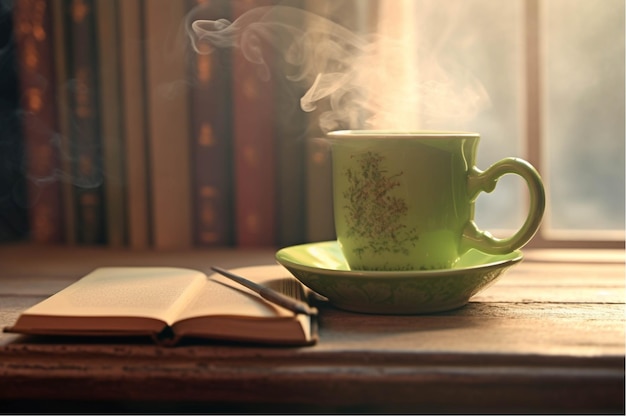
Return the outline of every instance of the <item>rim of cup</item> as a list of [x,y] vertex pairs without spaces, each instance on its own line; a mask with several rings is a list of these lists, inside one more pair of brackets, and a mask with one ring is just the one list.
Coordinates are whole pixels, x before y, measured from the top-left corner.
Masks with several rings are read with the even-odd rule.
[[477,132],[457,131],[423,131],[417,130],[413,131],[409,130],[339,130],[337,131],[333,131],[326,134],[327,138],[332,139],[340,139],[344,140],[370,138],[386,138],[403,139],[426,138],[457,137],[462,137],[466,138],[471,137],[477,137],[481,136]]

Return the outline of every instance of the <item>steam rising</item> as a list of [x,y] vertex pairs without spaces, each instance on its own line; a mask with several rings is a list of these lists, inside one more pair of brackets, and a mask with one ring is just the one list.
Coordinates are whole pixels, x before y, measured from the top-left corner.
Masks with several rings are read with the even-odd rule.
[[[378,12],[378,34],[358,35],[326,18],[298,9],[285,6],[261,7],[248,11],[233,22],[224,19],[214,20],[193,20],[193,15],[189,16],[188,32],[196,53],[209,54],[216,48],[239,48],[248,61],[257,66],[259,76],[266,81],[272,76],[272,65],[264,60],[262,45],[288,45],[285,50],[278,51],[297,71],[291,74],[280,74],[295,83],[304,83],[307,92],[300,98],[300,107],[307,112],[314,111],[321,100],[328,100],[329,110],[320,115],[319,124],[323,131],[339,129],[393,129],[448,128],[471,119],[490,102],[481,83],[461,65],[448,61],[445,66],[437,59],[441,43],[429,43],[427,39],[416,39],[414,2],[407,0],[396,0],[392,2],[381,1]],[[304,26],[291,22],[307,22]]]

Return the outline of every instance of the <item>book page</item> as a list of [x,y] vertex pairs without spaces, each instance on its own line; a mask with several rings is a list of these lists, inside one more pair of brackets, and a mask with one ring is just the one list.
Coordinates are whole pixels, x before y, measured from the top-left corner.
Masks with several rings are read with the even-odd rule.
[[[295,314],[288,310],[263,299],[255,292],[219,274],[215,273],[209,275],[198,297],[181,312],[179,320],[202,316],[220,315],[225,316],[241,316],[265,318],[291,317]],[[285,290],[285,286],[292,287],[293,293],[288,295],[303,299],[302,287],[282,265],[266,265],[233,269],[232,272],[250,280],[273,288],[282,292],[290,292]],[[300,290],[300,294],[296,294],[296,290]]]
[[199,271],[181,268],[157,267],[108,267],[97,269],[63,290],[29,309],[24,314],[35,315],[97,317],[147,317],[156,318],[170,324],[181,310],[196,296],[197,290],[203,286],[206,280],[206,275]]

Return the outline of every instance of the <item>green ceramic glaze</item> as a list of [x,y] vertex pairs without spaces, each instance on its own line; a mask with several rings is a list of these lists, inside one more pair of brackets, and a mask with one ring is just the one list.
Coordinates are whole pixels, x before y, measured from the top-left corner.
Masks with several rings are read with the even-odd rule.
[[[507,254],[525,245],[537,231],[543,215],[545,204],[544,190],[540,176],[529,163],[517,158],[509,158],[499,161],[483,172],[474,166],[480,137],[477,133],[443,132],[340,131],[327,134],[332,147],[335,227],[339,245],[352,270],[426,270],[452,268],[469,249],[476,249],[493,254]],[[518,174],[527,182],[530,193],[530,208],[526,221],[515,235],[505,239],[497,239],[487,232],[479,230],[474,221],[474,203],[480,192],[491,192],[495,187],[498,179],[505,174]]]
[[498,255],[488,254],[472,249],[463,254],[453,268],[427,271],[373,271],[351,270],[337,241],[328,241],[299,245],[281,249],[276,254],[277,261],[284,266],[301,282],[316,292],[328,298],[329,302],[339,308],[355,312],[383,314],[418,314],[439,312],[462,307],[476,294],[492,284],[509,268],[522,260],[523,256],[520,250]]

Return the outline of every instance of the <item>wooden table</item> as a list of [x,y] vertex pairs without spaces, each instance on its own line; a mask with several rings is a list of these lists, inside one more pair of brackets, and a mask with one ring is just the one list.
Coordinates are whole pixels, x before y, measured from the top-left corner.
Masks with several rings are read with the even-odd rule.
[[[446,313],[420,316],[382,316],[351,313],[320,305],[320,341],[313,347],[282,348],[196,342],[172,348],[155,346],[145,339],[59,339],[0,334],[0,412],[193,412],[432,413],[624,413],[625,292],[624,285],[624,251],[526,250],[524,262],[510,269],[495,285],[474,297],[466,307]],[[193,267],[207,271],[215,263],[227,268],[275,263],[272,249],[246,250],[223,249],[180,252],[139,252],[92,248],[44,247],[9,245],[0,247],[0,326],[12,325],[19,312],[59,290],[96,267],[111,265],[163,265]]]

